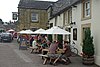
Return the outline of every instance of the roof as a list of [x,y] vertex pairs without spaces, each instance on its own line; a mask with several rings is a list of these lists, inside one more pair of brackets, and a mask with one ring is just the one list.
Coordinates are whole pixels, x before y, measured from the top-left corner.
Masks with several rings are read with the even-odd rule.
[[59,0],[55,3],[54,4],[52,7],[52,11],[53,9],[52,14],[54,16],[62,12],[66,9],[67,9],[76,3],[80,1],[81,0]]
[[46,9],[53,3],[55,2],[45,1],[40,1],[28,0],[20,0],[19,5],[18,3],[18,8],[23,8],[36,9],[41,9],[45,10]]
[[5,29],[5,26],[2,24],[0,24],[0,30],[1,28]]

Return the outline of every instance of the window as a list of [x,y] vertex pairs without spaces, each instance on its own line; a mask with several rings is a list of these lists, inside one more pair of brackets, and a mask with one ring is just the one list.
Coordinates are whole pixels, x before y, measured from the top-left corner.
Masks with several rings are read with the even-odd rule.
[[91,13],[91,5],[90,0],[83,0],[83,4],[82,2],[83,6],[83,18],[90,17]]
[[33,22],[37,22],[38,20],[38,14],[34,13],[32,13],[31,16],[31,21]]
[[72,9],[68,10],[68,23],[71,23],[72,19]]
[[90,16],[90,1],[87,1],[85,4],[85,16]]
[[77,28],[74,28],[73,31],[73,40],[77,40]]

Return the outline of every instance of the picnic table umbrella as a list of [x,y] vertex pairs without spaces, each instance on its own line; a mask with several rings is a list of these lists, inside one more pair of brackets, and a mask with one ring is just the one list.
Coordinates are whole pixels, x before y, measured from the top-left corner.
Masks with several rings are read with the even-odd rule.
[[18,32],[20,34],[34,34],[34,32],[30,30],[23,30]]
[[29,29],[24,31],[28,32],[26,33],[29,34],[33,34],[35,33],[31,30]]
[[39,29],[35,31],[34,30],[34,34],[41,34],[41,32],[45,32],[45,30],[41,28]]
[[56,26],[55,26],[51,28],[46,30],[45,32],[41,32],[41,34],[60,34],[67,35],[71,34],[71,33],[67,31]]
[[20,34],[28,34],[27,31],[23,30],[18,32]]
[[10,32],[11,31],[16,31],[12,29],[7,30]]
[[12,35],[15,31],[16,30],[10,29],[6,32],[12,33]]

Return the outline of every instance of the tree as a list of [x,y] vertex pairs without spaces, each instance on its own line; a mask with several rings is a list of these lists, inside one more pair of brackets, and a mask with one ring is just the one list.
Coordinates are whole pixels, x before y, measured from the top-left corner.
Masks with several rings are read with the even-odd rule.
[[83,64],[88,65],[93,65],[94,63],[94,50],[93,37],[91,36],[91,32],[89,28],[88,27],[85,31],[85,37],[83,41],[82,52],[83,50],[83,56],[82,61],[83,59]]
[[94,54],[94,50],[93,37],[92,38],[90,29],[86,29],[85,33],[85,37],[83,41],[83,50],[82,48],[83,53],[89,57],[89,56],[93,56]]

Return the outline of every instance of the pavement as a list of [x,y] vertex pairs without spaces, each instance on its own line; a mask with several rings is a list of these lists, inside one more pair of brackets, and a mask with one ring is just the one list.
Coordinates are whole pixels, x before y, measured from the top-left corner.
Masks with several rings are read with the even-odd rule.
[[12,43],[0,43],[0,67],[100,67],[94,64],[95,65],[84,65],[82,64],[82,60],[80,56],[72,57],[70,57],[70,59],[72,63],[71,63],[67,65],[65,65],[61,63],[57,64],[56,66],[52,65],[51,65],[48,63],[45,65],[42,64],[43,62],[42,58],[37,54],[33,53],[33,54],[30,53],[30,49],[26,50],[19,50],[18,43],[16,41],[15,39]]

